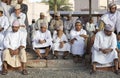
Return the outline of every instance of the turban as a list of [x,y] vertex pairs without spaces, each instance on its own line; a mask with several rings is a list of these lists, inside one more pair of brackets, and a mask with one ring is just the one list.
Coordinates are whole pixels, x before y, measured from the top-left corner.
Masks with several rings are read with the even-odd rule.
[[15,9],[20,9],[21,8],[20,4],[16,4]]
[[12,25],[13,26],[20,26],[20,24],[18,20],[15,20]]
[[112,31],[114,30],[114,26],[110,25],[111,24],[106,24],[105,26],[105,30]]

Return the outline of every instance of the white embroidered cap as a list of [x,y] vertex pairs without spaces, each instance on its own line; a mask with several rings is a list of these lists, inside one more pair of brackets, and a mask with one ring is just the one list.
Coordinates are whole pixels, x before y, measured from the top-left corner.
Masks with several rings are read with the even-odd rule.
[[58,12],[54,15],[59,16],[60,16],[60,13]]
[[114,26],[110,25],[111,24],[106,24],[105,26],[105,30],[112,31],[114,30]]
[[48,27],[46,23],[44,22],[39,24],[41,25],[39,26],[44,27]]
[[42,11],[40,14],[41,15],[45,15]]
[[21,8],[20,4],[16,4],[15,9],[20,9]]
[[13,26],[20,26],[20,24],[18,20],[15,20],[12,25]]

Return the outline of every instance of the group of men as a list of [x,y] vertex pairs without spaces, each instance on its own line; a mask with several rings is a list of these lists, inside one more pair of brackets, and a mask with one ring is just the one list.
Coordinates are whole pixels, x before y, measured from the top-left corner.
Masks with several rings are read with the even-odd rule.
[[27,5],[23,4],[22,1],[24,0],[18,0],[18,3],[14,6],[10,6],[12,5],[8,4],[10,0],[1,0],[0,5],[0,38],[1,36],[0,41],[0,56],[1,54],[0,63],[1,61],[0,66],[1,64],[0,69],[2,70],[2,74],[5,75],[8,73],[8,66],[15,67],[15,68],[18,67],[22,67],[22,74],[27,75],[25,74],[29,74],[28,73],[25,67],[25,63],[27,62],[27,58],[25,49],[26,47],[27,32],[26,28],[27,24],[26,22],[27,20],[26,15],[27,9]]
[[[85,51],[86,44],[85,43],[87,39],[90,35],[86,35],[89,33],[87,31],[83,29],[82,22],[79,20],[76,21],[74,25],[70,15],[67,16],[67,21],[63,22],[60,17],[60,13],[56,13],[54,18],[51,21],[49,25],[48,22],[43,12],[40,12],[40,17],[35,23],[31,25],[32,31],[31,29],[32,34],[31,39],[32,43],[32,47],[38,57],[37,59],[46,59],[46,61],[49,57],[48,56],[51,50],[53,54],[53,58],[57,59],[59,55],[59,53],[62,53],[63,57],[63,59],[66,59],[69,53],[73,53],[72,54],[74,58],[74,62],[79,62],[82,56],[84,55]],[[21,4],[23,0],[18,0],[18,4],[17,4],[10,10],[12,11],[13,9],[13,12],[8,14],[8,16],[5,14],[7,13],[4,8],[5,7],[1,5],[5,4],[6,0],[2,0],[0,9],[0,50],[2,58],[0,61],[1,69],[3,64],[2,74],[5,75],[8,73],[7,67],[9,65],[13,67],[18,67],[22,66],[22,74],[26,75],[27,74],[28,74],[26,69],[25,66],[26,61],[27,63],[27,58],[25,50],[26,46],[27,38],[27,31],[26,29],[28,24],[27,23],[27,18],[26,14],[27,10],[27,6],[25,4]],[[118,74],[118,55],[116,50],[117,46],[117,41],[116,36],[114,33],[114,28],[118,34],[119,30],[119,22],[120,18],[119,17],[120,14],[117,10],[116,12],[117,6],[113,3],[109,5],[109,7],[110,11],[101,17],[99,28],[100,31],[95,35],[95,38],[94,43],[91,50],[92,54],[93,71],[90,73],[94,73],[96,70],[96,64],[98,63],[102,64],[106,64],[110,63],[114,61],[115,69],[115,73]],[[95,27],[92,27],[90,31],[93,32],[93,29],[95,32]],[[91,22],[90,23],[86,25],[91,26]],[[89,30],[89,27],[86,28]]]

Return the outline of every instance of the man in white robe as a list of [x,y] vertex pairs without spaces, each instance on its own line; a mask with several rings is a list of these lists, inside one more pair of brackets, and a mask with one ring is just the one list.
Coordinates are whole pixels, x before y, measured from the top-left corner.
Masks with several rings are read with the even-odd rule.
[[68,41],[67,37],[64,33],[62,28],[57,28],[57,33],[53,35],[53,49],[54,53],[53,51],[54,55],[54,58],[58,59],[58,56],[60,52],[63,53],[63,60],[64,58],[65,60],[68,55],[70,51],[70,45]]
[[0,6],[3,8],[4,15],[8,17],[9,19],[10,15],[10,9],[12,8],[9,8],[9,4],[8,6],[6,2],[8,0],[1,0]]
[[74,28],[73,25],[74,27],[73,23],[72,16],[70,13],[67,17],[67,19],[64,23],[64,31],[68,39],[70,39],[70,31]]
[[3,39],[4,41],[4,33],[1,31],[3,31],[1,25],[0,28],[0,71],[2,71],[2,55],[4,48]]
[[97,72],[96,71],[96,65],[97,63],[102,64],[107,64],[113,62],[114,62],[115,68],[115,73],[118,74],[118,55],[116,51],[117,43],[116,35],[113,33],[114,27],[115,26],[112,26],[108,24],[106,25],[104,30],[99,32],[96,34],[94,43],[92,49],[92,56],[93,70],[91,73]]
[[12,27],[12,23],[16,20],[18,20],[20,24],[20,30],[26,32],[27,34],[26,30],[26,26],[25,23],[26,15],[25,14],[21,12],[21,8],[20,4],[16,4],[15,8],[15,12],[12,13],[10,17],[10,24]]
[[87,33],[83,28],[82,30],[82,26],[81,21],[77,21],[75,24],[75,29],[71,30],[70,34],[71,38],[71,44],[72,50],[71,48],[72,53],[75,58],[75,60],[73,61],[78,62],[79,60],[79,58],[83,56],[85,47],[85,41],[88,36],[87,37]]
[[[104,27],[104,24],[108,24],[112,25],[113,27],[114,25],[114,28],[118,34],[120,31],[120,17],[119,19],[120,15],[120,12],[116,10],[118,9],[117,8],[116,4],[112,3],[110,3],[108,7],[109,7],[109,11],[101,17],[101,22],[99,27],[101,31],[101,28],[103,31]],[[104,23],[103,25],[102,22]]]
[[9,22],[7,17],[3,15],[3,10],[1,6],[0,8],[0,25],[2,28],[4,33],[5,32],[6,32],[9,26]]
[[[39,59],[43,58],[47,60],[48,59],[48,55],[50,51],[50,49],[52,42],[51,34],[49,30],[47,28],[47,24],[45,23],[41,23],[41,28],[35,32],[34,37],[33,35],[33,39],[32,42],[33,40],[32,46],[33,44],[33,48],[38,57],[38,59]],[[41,54],[41,50],[44,49],[45,51],[44,55]]]
[[26,68],[25,69],[25,65],[27,61],[27,59],[25,50],[26,44],[26,40],[27,34],[26,34],[23,32],[19,30],[20,26],[19,22],[17,21],[15,21],[13,22],[12,31],[8,32],[4,39],[4,43],[5,49],[3,52],[3,70],[2,74],[5,75],[8,73],[8,68],[7,70],[8,65],[9,65],[14,68],[15,67],[20,67],[21,65],[22,69],[22,73],[23,75],[27,75],[28,74]]
[[40,18],[36,21],[35,26],[35,28],[40,29],[41,28],[40,24],[42,23],[46,23],[48,28],[48,20],[46,18],[44,13],[42,11],[40,14]]

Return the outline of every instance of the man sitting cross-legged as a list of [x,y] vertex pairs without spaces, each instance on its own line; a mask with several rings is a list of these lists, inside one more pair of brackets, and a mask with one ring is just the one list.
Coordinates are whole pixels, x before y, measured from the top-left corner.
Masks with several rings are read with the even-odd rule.
[[[41,23],[40,26],[41,24],[41,28],[35,32],[34,36],[33,37],[33,41],[32,39],[33,43],[32,41],[33,48],[35,52],[38,56],[38,59],[45,58],[43,59],[48,59],[48,55],[50,51],[50,49],[52,42],[51,34],[49,30],[47,30],[47,26],[46,23]],[[45,53],[43,56],[40,51],[42,49],[46,50],[45,51]]]

